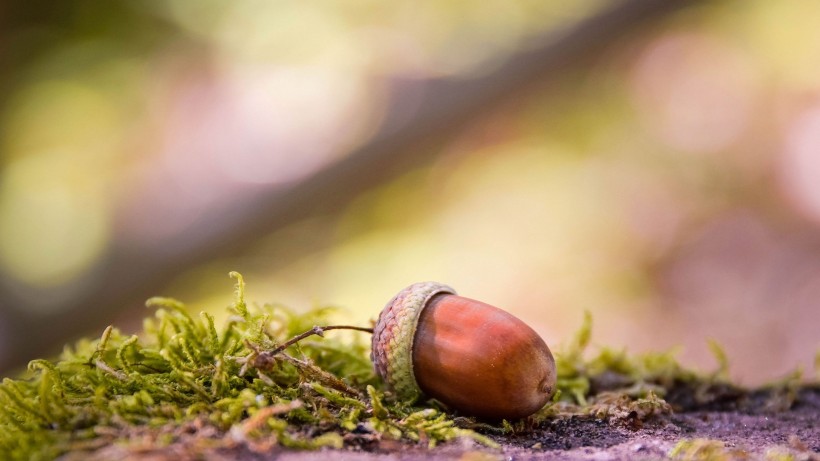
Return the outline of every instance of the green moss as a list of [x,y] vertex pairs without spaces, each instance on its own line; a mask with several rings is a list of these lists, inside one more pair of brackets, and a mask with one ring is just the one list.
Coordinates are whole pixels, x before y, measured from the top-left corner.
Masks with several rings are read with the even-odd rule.
[[[332,335],[314,340],[311,335],[324,336],[329,309],[323,308],[300,314],[281,306],[248,307],[244,297],[244,282],[240,274],[230,273],[236,280],[236,293],[225,324],[219,328],[210,314],[191,315],[183,303],[169,298],[151,298],[146,304],[155,310],[139,335],[124,334],[112,326],[105,329],[98,340],[83,340],[65,349],[56,361],[33,360],[20,380],[4,379],[0,387],[0,460],[49,460],[68,452],[67,459],[84,459],[88,453],[109,450],[100,458],[114,458],[145,449],[146,442],[158,448],[172,444],[183,445],[192,456],[211,450],[237,448],[263,452],[277,446],[305,449],[321,447],[364,446],[388,439],[430,446],[464,437],[489,447],[498,446],[487,434],[501,435],[530,430],[549,419],[578,415],[594,418],[642,419],[672,411],[663,396],[680,383],[713,383],[725,376],[725,355],[718,353],[720,370],[704,377],[682,368],[670,353],[635,356],[605,348],[587,358],[592,323],[588,314],[574,340],[557,355],[558,391],[552,403],[527,420],[492,424],[450,415],[434,400],[411,406],[395,400],[376,377],[369,359],[369,335],[342,342]],[[782,405],[792,402],[797,381],[793,377],[781,383]],[[688,444],[675,451],[688,460]]]
[[[668,390],[678,385],[692,383],[709,384],[724,380],[723,368],[728,365],[721,363],[721,371],[707,375],[702,375],[682,367],[675,357],[674,351],[636,355],[628,355],[626,351],[603,347],[595,354],[588,358],[587,350],[592,331],[592,319],[587,311],[582,325],[569,345],[556,354],[558,400],[586,407],[594,403],[587,401],[591,394],[599,394],[615,390],[634,399],[663,397]],[[719,347],[715,343],[713,350]]]
[[236,294],[226,325],[218,329],[211,314],[192,316],[181,301],[154,297],[146,303],[156,311],[145,321],[142,335],[126,335],[109,326],[97,341],[84,340],[65,349],[57,361],[37,360],[30,362],[27,373],[19,380],[4,379],[0,387],[0,459],[52,459],[64,452],[98,448],[97,440],[127,444],[133,433],[153,428],[157,443],[169,443],[180,437],[174,430],[192,422],[229,434],[233,444],[275,440],[278,445],[297,448],[340,447],[345,434],[357,429],[375,436],[425,442],[430,445],[466,436],[493,447],[494,442],[470,430],[457,427],[451,418],[437,409],[408,407],[391,400],[374,374],[369,358],[368,337],[346,343],[330,337],[315,341],[303,341],[274,354],[268,353],[290,338],[314,326],[325,324],[329,309],[317,309],[300,315],[280,306],[265,305],[253,310],[245,303],[243,278],[235,272]]

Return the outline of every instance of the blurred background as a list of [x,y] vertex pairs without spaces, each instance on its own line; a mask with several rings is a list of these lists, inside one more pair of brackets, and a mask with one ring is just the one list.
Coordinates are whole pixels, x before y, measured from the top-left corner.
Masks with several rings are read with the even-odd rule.
[[341,307],[344,322],[366,325],[398,290],[415,281],[435,280],[451,284],[463,295],[501,306],[530,323],[552,347],[572,336],[587,309],[596,321],[592,341],[637,352],[678,347],[683,363],[705,369],[716,367],[706,342],[713,338],[726,348],[733,378],[750,385],[771,381],[800,366],[810,373],[820,342],[820,35],[818,2],[724,1],[720,2],[495,0],[478,2],[111,0],[36,1],[0,4],[0,369],[6,375],[37,356],[56,354],[67,340],[98,335],[108,323],[137,332],[146,297],[161,295],[182,299],[194,310],[220,312],[232,299],[231,269],[244,273],[250,301],[282,303],[297,309],[329,304]]

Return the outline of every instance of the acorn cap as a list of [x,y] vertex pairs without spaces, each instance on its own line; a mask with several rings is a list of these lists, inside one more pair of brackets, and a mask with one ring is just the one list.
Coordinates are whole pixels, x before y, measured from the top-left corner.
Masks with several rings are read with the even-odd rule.
[[377,373],[394,391],[401,400],[411,402],[416,400],[422,392],[416,380],[413,369],[413,343],[420,314],[432,297],[438,294],[457,294],[451,287],[435,282],[420,282],[409,286],[398,293],[382,310],[375,326],[372,338],[371,358]]

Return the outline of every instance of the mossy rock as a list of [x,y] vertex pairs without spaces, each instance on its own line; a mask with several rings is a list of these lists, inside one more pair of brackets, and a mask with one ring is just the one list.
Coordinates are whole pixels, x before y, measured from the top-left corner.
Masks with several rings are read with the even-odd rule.
[[[820,412],[820,391],[794,376],[764,390],[750,392],[726,382],[726,358],[718,346],[713,346],[721,365],[717,372],[705,375],[682,368],[670,353],[633,356],[606,348],[590,359],[585,354],[592,329],[589,315],[573,341],[557,354],[558,390],[553,402],[528,419],[491,424],[450,413],[435,401],[421,401],[411,406],[396,400],[375,376],[369,358],[369,339],[309,338],[313,334],[321,335],[330,310],[323,308],[300,314],[272,304],[251,308],[246,304],[242,276],[233,272],[237,290],[225,325],[218,329],[211,314],[192,315],[180,301],[154,297],[146,304],[156,309],[140,335],[126,335],[109,326],[98,340],[85,340],[65,349],[57,361],[32,360],[25,375],[16,380],[5,378],[0,386],[0,460],[97,459],[267,459],[287,450],[339,449],[350,455],[377,452],[388,458],[400,449],[405,457],[426,458],[434,448],[437,456],[489,459],[499,456],[538,456],[548,450],[619,449],[609,453],[617,457],[670,456],[682,459],[733,459],[740,454],[720,440],[686,437],[685,425],[698,425],[680,415],[720,413],[742,415],[789,413],[795,406],[809,408],[805,420],[810,428],[768,451],[747,451],[754,456],[777,456],[782,460],[814,455],[820,435],[810,427]],[[630,456],[623,446],[644,437],[649,427],[658,434],[671,431],[656,446],[646,442]],[[292,337],[307,338],[287,347]],[[584,458],[584,451],[570,456]]]

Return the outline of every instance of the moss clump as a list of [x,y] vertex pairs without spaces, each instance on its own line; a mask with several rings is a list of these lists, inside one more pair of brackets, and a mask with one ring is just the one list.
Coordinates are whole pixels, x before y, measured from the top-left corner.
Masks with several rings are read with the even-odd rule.
[[91,450],[118,442],[124,450],[147,437],[159,446],[179,441],[184,431],[211,435],[211,441],[193,449],[202,450],[242,445],[251,449],[263,449],[272,442],[279,446],[305,448],[343,445],[343,435],[357,432],[362,440],[385,437],[425,442],[429,445],[459,437],[469,437],[492,446],[494,442],[476,433],[456,426],[452,419],[438,409],[407,407],[386,397],[369,361],[369,345],[364,341],[342,342],[332,338],[300,342],[274,354],[269,353],[294,336],[326,321],[329,309],[318,309],[298,315],[284,308],[267,305],[252,309],[244,301],[244,282],[239,274],[231,273],[237,279],[236,294],[226,325],[218,329],[212,316],[204,312],[194,318],[180,301],[153,297],[146,303],[157,310],[152,317],[145,320],[143,335],[126,335],[108,326],[98,341],[80,340],[74,347],[67,347],[56,362],[37,360],[30,362],[26,376],[19,380],[4,379],[0,387],[0,459],[25,460],[52,459],[65,452]]

